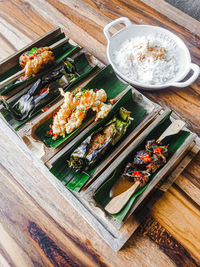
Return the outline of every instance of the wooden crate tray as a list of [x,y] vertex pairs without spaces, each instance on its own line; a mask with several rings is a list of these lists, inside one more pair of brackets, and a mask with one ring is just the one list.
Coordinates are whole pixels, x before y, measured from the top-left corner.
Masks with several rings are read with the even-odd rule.
[[[50,114],[58,108],[61,102],[57,102],[47,113],[40,115],[33,120],[33,127],[25,125],[20,131],[15,132],[1,116],[0,128],[9,136],[13,142],[17,144],[20,148],[34,164],[56,188],[65,198],[110,246],[116,251],[120,249],[134,232],[147,214],[152,204],[151,199],[146,198],[137,204],[137,208],[131,216],[132,210],[125,220],[121,223],[104,213],[94,202],[91,193],[93,194],[95,189],[107,178],[103,172],[93,184],[89,185],[87,192],[72,192],[50,172],[49,168],[58,157],[64,153],[67,148],[76,143],[79,138],[90,128],[85,128],[81,134],[77,136],[67,144],[67,142],[54,151],[46,147],[41,148],[41,144],[34,135],[34,131],[37,126],[42,120],[46,120]],[[174,157],[170,159],[169,163],[163,170],[155,184],[150,189],[166,191],[200,149],[199,140],[196,135],[191,133],[188,139]],[[146,98],[136,90],[132,88],[133,93],[141,100],[151,106],[149,114],[136,131],[133,131],[126,143],[120,149],[120,158],[124,157],[148,134],[150,130],[154,128],[156,121],[160,119],[166,111]],[[13,67],[16,63],[20,54],[25,51],[34,46],[41,46],[59,33],[60,34],[61,30],[57,28],[18,52],[1,63],[1,72],[6,71]],[[113,163],[105,170],[111,172],[118,159],[117,157],[113,157]],[[20,88],[5,97],[8,99],[21,90]],[[45,152],[41,158],[41,152],[43,148]],[[147,201],[145,207],[140,204],[144,204],[144,200]],[[150,192],[146,190],[145,196]],[[88,127],[93,127],[91,123]]]

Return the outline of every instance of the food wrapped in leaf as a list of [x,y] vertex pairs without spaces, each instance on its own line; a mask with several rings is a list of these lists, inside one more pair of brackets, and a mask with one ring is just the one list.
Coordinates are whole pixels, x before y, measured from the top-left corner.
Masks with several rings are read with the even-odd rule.
[[75,150],[71,155],[67,165],[76,172],[78,172],[89,169],[104,155],[107,150],[115,145],[123,136],[126,132],[128,127],[130,124],[130,112],[125,109],[126,108],[121,107],[117,115],[103,127],[99,129],[86,138]]
[[59,88],[61,87],[66,88],[77,76],[75,67],[71,59],[68,59],[63,66],[60,67],[53,71],[49,74],[37,80],[29,90],[23,95],[16,102],[11,105],[4,101],[3,102],[6,109],[8,109],[15,118],[20,121],[24,120],[32,114],[35,110],[40,108],[47,104],[59,95]]

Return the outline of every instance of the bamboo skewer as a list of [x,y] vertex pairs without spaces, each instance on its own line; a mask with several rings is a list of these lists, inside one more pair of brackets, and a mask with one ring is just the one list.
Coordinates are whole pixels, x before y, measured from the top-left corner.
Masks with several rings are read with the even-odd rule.
[[[0,89],[2,88],[8,84],[15,80],[23,75],[24,75],[25,71],[25,69],[22,69],[22,70],[18,72],[6,79],[1,82],[0,83]],[[50,49],[54,49],[63,44],[65,43],[70,39],[67,37],[64,38],[55,43],[50,46]]]

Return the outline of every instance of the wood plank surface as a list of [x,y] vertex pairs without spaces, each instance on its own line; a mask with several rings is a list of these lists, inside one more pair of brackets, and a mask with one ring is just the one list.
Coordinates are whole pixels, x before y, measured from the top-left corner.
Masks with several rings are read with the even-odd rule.
[[[132,237],[121,251],[117,254],[111,250],[108,246],[67,202],[60,194],[32,164],[30,160],[0,131],[0,181],[1,185],[0,196],[0,262],[2,266],[127,266],[199,266],[200,262],[200,228],[199,203],[200,181],[200,154],[193,160],[176,181],[175,185],[154,205],[151,215]],[[8,0],[0,2],[0,40],[1,50],[0,59],[4,59],[33,40],[57,26],[62,27],[66,35],[87,49],[98,58],[106,62],[106,40],[102,31],[103,27],[113,19],[122,16],[127,16],[135,23],[161,26],[171,30],[184,40],[191,53],[192,61],[200,65],[200,34],[198,30],[200,23],[173,8],[159,0],[158,11],[154,1],[147,1],[131,0],[127,1],[75,0],[50,0],[46,1],[38,0],[25,1],[21,0]],[[154,93],[145,93],[145,95],[161,105],[170,107],[186,121],[190,129],[200,135],[200,101],[200,78],[195,83],[184,89],[171,89]]]

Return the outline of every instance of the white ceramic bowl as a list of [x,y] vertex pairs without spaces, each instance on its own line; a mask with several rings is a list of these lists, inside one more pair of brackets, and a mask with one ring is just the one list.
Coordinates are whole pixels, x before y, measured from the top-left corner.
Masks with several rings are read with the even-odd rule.
[[[129,19],[125,17],[122,17],[117,19],[106,25],[104,29],[104,33],[106,37],[108,42],[107,49],[107,54],[108,60],[111,65],[118,76],[123,80],[137,87],[147,90],[156,90],[169,87],[170,86],[180,87],[184,87],[188,86],[196,80],[200,72],[199,66],[191,62],[190,54],[188,49],[182,40],[177,36],[171,32],[163,28],[154,26],[146,25],[133,25]],[[159,36],[159,39],[164,39],[168,41],[174,48],[176,52],[176,57],[178,65],[178,70],[175,77],[166,83],[153,85],[151,84],[141,83],[138,81],[132,80],[128,78],[120,72],[117,66],[114,62],[114,53],[119,50],[123,42],[131,38],[136,37],[148,36],[150,35]],[[109,30],[115,25],[121,23],[125,24],[125,27],[113,35],[111,37]],[[181,82],[189,72],[191,69],[193,72],[192,76],[188,80]]]

